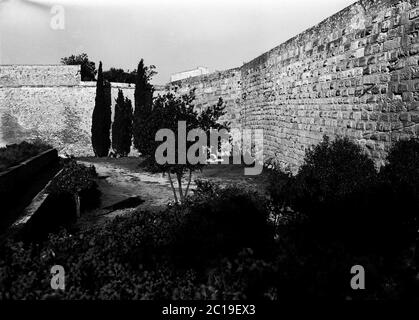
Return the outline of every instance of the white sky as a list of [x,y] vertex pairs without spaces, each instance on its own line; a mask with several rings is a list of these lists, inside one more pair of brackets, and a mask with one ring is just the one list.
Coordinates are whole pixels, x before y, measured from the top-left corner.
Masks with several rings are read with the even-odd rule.
[[[355,2],[355,0],[117,0],[113,1],[109,0],[0,0],[0,62],[4,64],[58,64],[61,57],[85,51],[94,62],[103,61],[104,68],[117,67],[133,70],[142,57],[146,64],[155,64],[159,73],[154,79],[155,83],[163,84],[169,81],[170,74],[200,66],[208,67],[212,71],[241,66],[243,62],[249,61]],[[62,4],[65,10],[65,30],[54,30],[50,28],[51,8],[54,4]]]

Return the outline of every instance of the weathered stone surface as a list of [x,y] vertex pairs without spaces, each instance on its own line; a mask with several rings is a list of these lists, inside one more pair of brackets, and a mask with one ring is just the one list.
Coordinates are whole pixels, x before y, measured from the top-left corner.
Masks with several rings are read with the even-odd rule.
[[[91,144],[91,119],[95,101],[96,82],[81,82],[80,77],[76,85],[69,84],[57,86],[44,85],[20,86],[12,86],[0,87],[0,145],[9,144],[32,138],[40,138],[56,147],[60,153],[78,156],[93,155]],[[119,88],[123,90],[125,96],[134,101],[134,88],[126,84],[113,83],[111,91],[112,99],[116,98]],[[37,74],[39,70],[34,68],[33,72]],[[113,108],[115,104],[113,100]]]
[[[301,164],[306,149],[320,142],[323,136],[347,136],[367,147],[365,149],[379,164],[383,162],[387,151],[392,142],[415,135],[419,132],[417,111],[419,98],[417,77],[419,56],[419,14],[418,1],[362,0],[264,54],[240,67],[241,76],[233,79],[241,85],[220,95],[226,100],[235,92],[240,92],[241,98],[237,101],[234,115],[241,114],[238,122],[242,128],[264,129],[264,158],[273,158],[285,165],[297,167]],[[218,98],[214,92],[219,85],[215,74],[183,81],[180,86],[186,88],[194,87],[212,89],[211,102]],[[207,104],[208,96],[198,95],[199,104]]]
[[241,128],[241,111],[240,102],[242,94],[241,89],[241,73],[240,68],[236,68],[220,72],[216,72],[208,75],[194,77],[169,83],[166,89],[174,91],[180,94],[185,94],[190,92],[190,90],[195,89],[196,101],[195,106],[198,110],[202,110],[210,106],[216,105],[220,97],[223,98],[226,108],[227,114],[219,121],[229,121],[231,124],[231,128]]
[[[360,143],[378,164],[382,163],[392,142],[419,134],[419,0],[361,0],[306,31],[238,68],[173,82],[167,85],[165,89],[158,88],[159,93],[171,89],[183,94],[196,87],[196,108],[201,109],[216,104],[220,96],[226,103],[228,112],[224,120],[230,121],[233,128],[264,129],[264,158],[275,158],[279,163],[296,168],[301,164],[306,149],[320,142],[323,136],[346,136]],[[39,66],[32,68],[15,67],[6,78],[0,66],[0,144],[30,136],[40,136],[46,138],[62,150],[78,155],[91,154],[90,139],[90,125],[95,93],[94,84],[81,83],[78,73],[76,81],[69,69],[57,69],[56,65],[41,70]],[[120,83],[125,94],[133,100],[134,88]],[[118,85],[112,84],[112,96],[116,97]],[[32,74],[27,76],[22,70]]]
[[80,73],[80,65],[0,65],[0,87],[32,86],[62,86],[77,85],[80,81],[81,74]]

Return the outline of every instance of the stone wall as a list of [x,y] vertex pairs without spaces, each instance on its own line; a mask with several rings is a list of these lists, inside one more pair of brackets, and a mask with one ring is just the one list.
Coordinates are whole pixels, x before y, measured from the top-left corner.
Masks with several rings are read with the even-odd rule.
[[241,98],[242,94],[241,89],[241,73],[240,68],[236,68],[228,70],[214,73],[207,75],[199,76],[177,81],[171,82],[168,87],[169,90],[175,91],[180,94],[185,94],[190,92],[190,90],[195,89],[196,101],[195,107],[199,111],[211,106],[216,105],[220,97],[224,100],[227,113],[220,121],[229,121],[232,128],[241,128]]
[[244,65],[240,69],[240,76],[233,77],[242,86],[222,92],[216,90],[219,85],[213,75],[187,80],[181,84],[185,87],[197,86],[214,94],[198,96],[198,103],[203,104],[216,99],[218,95],[228,98],[237,92],[241,92],[241,98],[236,101],[237,108],[242,128],[259,128],[264,130],[264,158],[274,158],[282,164],[296,168],[301,164],[306,149],[318,143],[324,136],[347,136],[365,146],[365,150],[380,164],[384,159],[391,142],[419,134],[419,0],[362,0]]
[[[238,68],[173,82],[166,86],[166,90],[175,90],[179,93],[187,93],[190,89],[196,88],[196,108],[201,109],[216,104],[220,96],[225,101],[228,113],[223,119],[230,121],[233,128],[264,129],[264,158],[274,158],[282,164],[296,168],[301,164],[306,150],[320,141],[324,135],[349,137],[364,146],[366,151],[380,164],[392,142],[419,134],[419,0],[361,0],[306,31]],[[0,143],[8,143],[30,136],[44,137],[62,150],[78,155],[90,153],[90,125],[95,93],[94,84],[80,83],[80,72],[73,67],[55,66],[0,66]],[[118,86],[133,100],[134,88],[125,84],[113,85],[112,94],[115,99]],[[156,93],[164,93],[163,88],[159,87]]]
[[78,85],[81,77],[80,66],[66,65],[0,65],[0,87],[41,86],[53,86],[51,87],[61,86]]
[[[35,66],[31,68],[27,66],[18,66],[8,67],[0,66],[0,73],[0,118],[0,146],[34,138],[39,138],[51,144],[61,152],[78,156],[87,155],[93,155],[90,138],[92,112],[94,107],[96,91],[96,82],[81,82],[80,71],[80,66]],[[134,87],[127,84],[112,83],[111,93],[113,105],[119,89],[123,90],[125,96],[134,101]]]

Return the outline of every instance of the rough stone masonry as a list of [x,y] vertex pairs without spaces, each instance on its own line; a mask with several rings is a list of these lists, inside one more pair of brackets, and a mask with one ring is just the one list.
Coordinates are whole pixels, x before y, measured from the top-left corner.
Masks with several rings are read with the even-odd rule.
[[[366,150],[379,164],[383,162],[387,151],[393,141],[419,135],[419,0],[362,0],[332,16],[315,26],[238,68],[169,83],[165,89],[174,89],[181,93],[196,88],[196,107],[200,109],[215,104],[220,96],[226,102],[228,114],[224,117],[236,128],[264,129],[264,151],[265,159],[273,158],[286,167],[297,168],[302,162],[306,149],[320,142],[323,136],[347,136],[364,146]],[[10,137],[24,138],[29,134],[45,137],[61,148],[70,148],[74,155],[90,152],[90,124],[94,101],[94,87],[79,83],[79,77],[74,81],[70,76],[60,76],[63,66],[47,71],[21,69],[21,76],[12,78],[6,74],[11,70],[0,65],[0,141],[7,142]]]
[[264,159],[272,158],[284,165],[296,168],[301,164],[306,150],[322,140],[323,135],[336,136],[347,136],[365,146],[365,150],[380,164],[384,159],[391,142],[419,134],[419,1],[373,0],[362,0],[264,54],[236,69],[172,83],[171,86],[183,90],[196,87],[198,103],[204,104],[220,95],[226,100],[235,126],[243,128],[255,128],[264,129]]
[[[0,69],[0,146],[38,137],[59,149],[60,153],[78,156],[87,155],[93,155],[91,144],[91,124],[92,114],[95,102],[96,82],[81,82],[80,66],[48,65],[29,66],[23,65],[6,66],[2,65]],[[122,89],[125,96],[134,101],[134,86],[120,83],[111,83],[111,94],[113,99],[117,97],[118,89]]]

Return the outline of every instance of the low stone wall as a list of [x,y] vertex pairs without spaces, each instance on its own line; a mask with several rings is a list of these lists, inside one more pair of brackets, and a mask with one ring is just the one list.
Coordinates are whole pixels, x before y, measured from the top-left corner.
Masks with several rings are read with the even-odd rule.
[[58,161],[58,154],[56,149],[50,149],[40,154],[28,159],[21,163],[6,170],[7,171],[0,172],[0,198],[6,199],[5,198],[18,192],[22,187],[24,185],[31,182],[31,179],[47,167],[52,165]]

